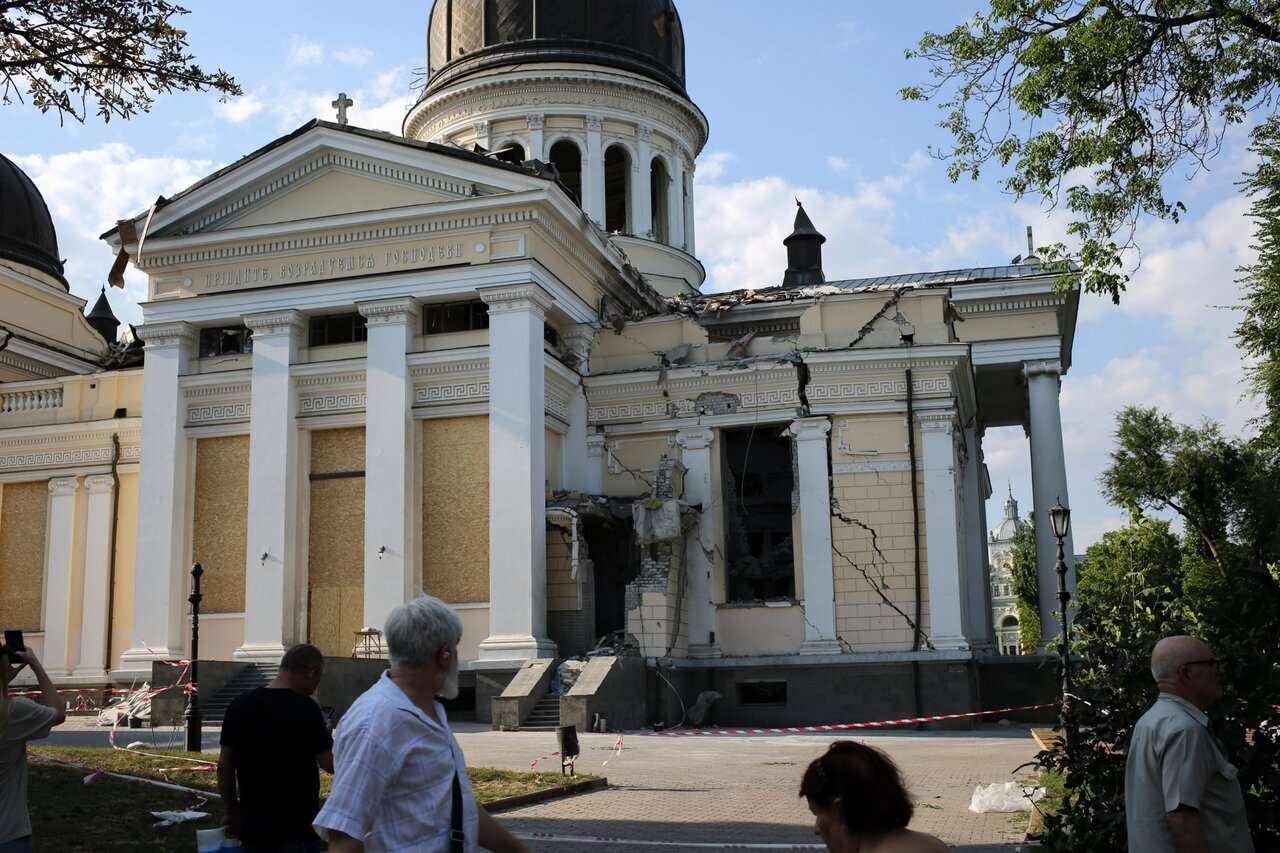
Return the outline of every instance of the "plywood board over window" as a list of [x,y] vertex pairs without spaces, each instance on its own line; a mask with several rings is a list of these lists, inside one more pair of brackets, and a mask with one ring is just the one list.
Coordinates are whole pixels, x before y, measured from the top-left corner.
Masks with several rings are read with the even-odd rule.
[[47,481],[0,484],[0,623],[4,628],[37,631],[42,629],[42,607],[45,570],[45,548],[49,494]]
[[202,611],[208,613],[237,613],[245,611],[245,602],[248,494],[249,437],[245,435],[202,438],[197,441],[192,556],[203,567],[202,588]]
[[350,654],[355,642],[355,633],[364,627],[363,600],[364,575],[365,431],[363,427],[313,431],[311,436],[310,509],[308,575],[308,640],[326,655],[345,656]]
[[428,420],[423,422],[423,590],[450,603],[484,602],[489,600],[489,461],[488,420],[486,416]]

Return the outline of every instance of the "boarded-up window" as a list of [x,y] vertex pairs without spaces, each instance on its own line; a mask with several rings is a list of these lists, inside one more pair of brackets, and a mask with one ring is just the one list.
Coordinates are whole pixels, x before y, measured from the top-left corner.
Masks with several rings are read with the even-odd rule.
[[25,483],[6,483],[0,486],[0,623],[4,628],[37,631],[42,629],[42,609],[45,568],[45,550],[49,491],[47,481]]
[[423,590],[453,604],[489,601],[489,464],[488,419],[484,416],[427,420],[423,422]]
[[247,435],[203,438],[197,441],[192,557],[202,565],[202,613],[236,613],[244,611],[245,602],[248,496],[249,439]]
[[365,429],[359,427],[312,432],[311,437],[310,507],[308,572],[308,641],[330,656],[348,656],[355,643],[355,633],[364,627],[364,571]]

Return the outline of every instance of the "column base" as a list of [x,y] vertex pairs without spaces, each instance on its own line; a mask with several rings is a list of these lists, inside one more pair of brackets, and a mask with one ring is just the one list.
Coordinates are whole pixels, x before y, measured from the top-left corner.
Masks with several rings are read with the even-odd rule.
[[236,649],[232,656],[234,661],[238,661],[259,664],[278,664],[286,650],[283,645],[275,644],[263,644],[261,645],[244,645]]
[[930,640],[935,649],[958,650],[971,650],[972,647],[969,640],[962,636],[931,636]]
[[717,659],[722,657],[722,652],[718,644],[690,644],[688,648],[687,657],[691,659]]
[[479,661],[521,661],[542,658],[555,658],[557,654],[557,645],[547,638],[538,638],[531,636],[508,636],[494,637],[490,636],[479,644]]
[[839,640],[835,639],[814,639],[804,641],[800,647],[799,654],[804,655],[821,655],[840,654],[842,651]]
[[85,683],[100,683],[105,684],[108,680],[108,675],[106,669],[100,665],[87,665],[83,666],[77,666],[72,672],[70,677],[73,681]]

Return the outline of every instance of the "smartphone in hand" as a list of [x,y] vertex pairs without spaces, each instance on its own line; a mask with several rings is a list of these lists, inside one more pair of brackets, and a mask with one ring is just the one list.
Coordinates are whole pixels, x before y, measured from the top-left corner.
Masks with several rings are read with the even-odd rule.
[[4,630],[4,645],[12,652],[22,652],[26,650],[24,643],[23,632],[20,630]]

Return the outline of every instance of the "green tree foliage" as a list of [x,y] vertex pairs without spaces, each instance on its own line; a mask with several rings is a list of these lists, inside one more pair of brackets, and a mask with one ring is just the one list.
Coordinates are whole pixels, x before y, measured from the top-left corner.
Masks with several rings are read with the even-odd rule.
[[[1073,740],[1069,753],[1060,746],[1042,755],[1041,760],[1066,772],[1068,791],[1060,813],[1046,819],[1045,846],[1058,851],[1124,850],[1123,752],[1136,722],[1157,694],[1148,666],[1151,649],[1160,637],[1182,632],[1200,636],[1228,660],[1226,697],[1209,711],[1215,729],[1239,768],[1250,824],[1260,850],[1280,847],[1280,747],[1276,734],[1280,655],[1274,640],[1280,633],[1280,548],[1262,520],[1275,517],[1276,458],[1260,443],[1227,438],[1216,425],[1184,426],[1151,409],[1127,409],[1118,416],[1117,445],[1102,479],[1108,497],[1133,511],[1132,523],[1089,548],[1080,569],[1073,649],[1081,664],[1074,674],[1075,697],[1065,709]],[[1170,531],[1170,524],[1142,514],[1151,509],[1174,512],[1184,520],[1185,532],[1180,541]]]
[[164,0],[0,0],[0,102],[7,104],[26,95],[43,112],[55,111],[61,120],[70,117],[82,123],[92,111],[107,121],[149,111],[156,93],[215,90],[226,95],[241,95],[240,86],[222,69],[207,73],[194,63],[187,44],[187,33],[171,21],[189,11]]
[[1273,118],[1254,129],[1252,149],[1259,159],[1257,169],[1246,174],[1244,187],[1253,200],[1251,214],[1255,222],[1255,248],[1258,253],[1257,263],[1240,269],[1245,290],[1244,317],[1237,329],[1237,340],[1242,350],[1253,358],[1254,364],[1246,368],[1257,395],[1265,405],[1259,420],[1263,436],[1271,446],[1280,446],[1280,120]]
[[[1170,193],[1165,179],[1192,176],[1219,152],[1227,126],[1273,113],[1280,76],[1280,7],[1271,0],[991,0],[991,9],[945,33],[927,33],[907,55],[930,63],[932,82],[901,90],[908,100],[935,101],[947,115],[940,125],[952,135],[954,145],[937,153],[948,162],[952,181],[994,165],[1009,170],[1001,185],[1017,197],[1030,196],[1064,207],[1074,217],[1068,232],[1080,244],[1074,252],[1085,288],[1118,299],[1126,284],[1125,257],[1133,249],[1135,224],[1145,215],[1177,221],[1186,207]],[[1061,244],[1040,249],[1041,256],[1065,271],[1069,251]]]
[[1011,539],[1012,547],[1012,558],[1010,574],[1014,593],[1017,599],[1017,608],[1019,623],[1019,643],[1023,653],[1034,653],[1039,645],[1042,635],[1038,604],[1038,575],[1037,571],[1033,519],[1029,518],[1026,522],[1018,524]]

